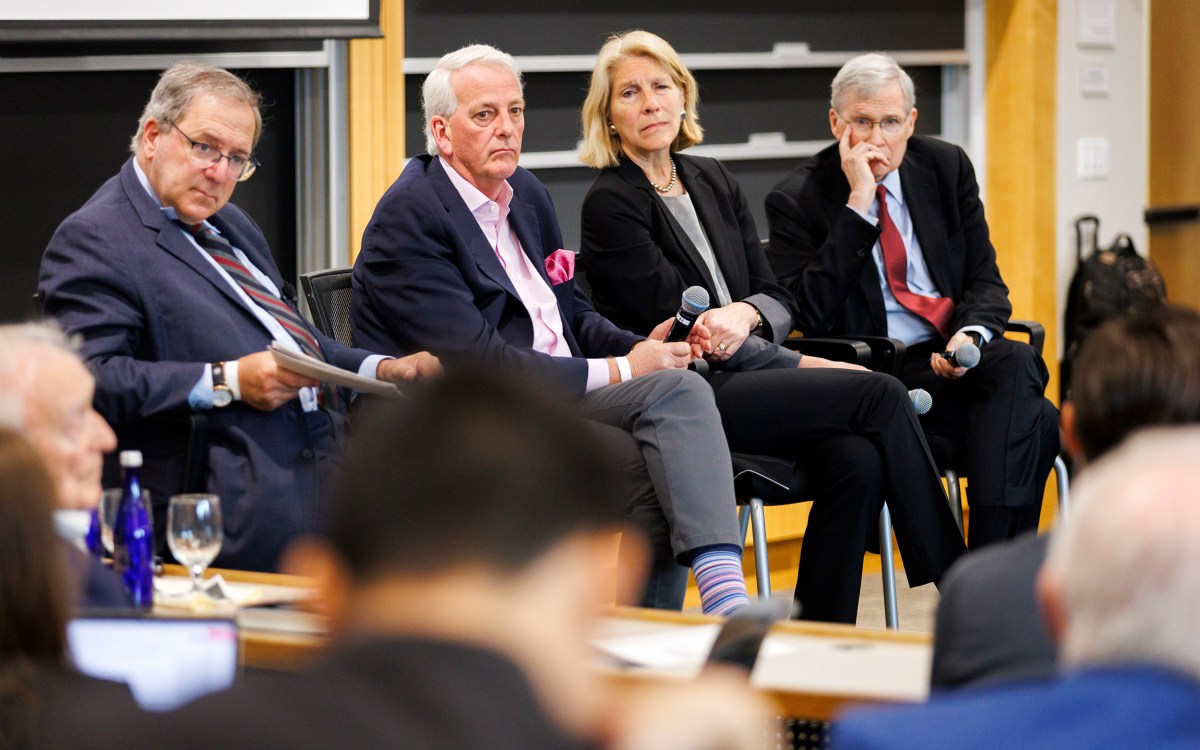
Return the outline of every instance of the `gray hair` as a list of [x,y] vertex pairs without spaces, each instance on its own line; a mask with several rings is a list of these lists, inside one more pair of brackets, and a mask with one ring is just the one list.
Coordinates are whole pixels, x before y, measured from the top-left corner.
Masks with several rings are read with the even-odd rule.
[[1054,534],[1044,572],[1058,581],[1065,626],[1060,645],[1060,664],[1065,668],[1134,663],[1157,665],[1181,671],[1200,679],[1200,556],[1200,428],[1190,427],[1157,428],[1139,433],[1088,468],[1072,488],[1072,515]]
[[468,66],[477,64],[490,65],[504,68],[512,73],[523,93],[523,76],[512,56],[490,45],[476,44],[463,47],[442,57],[427,76],[422,86],[422,102],[427,153],[432,156],[437,156],[439,152],[429,124],[434,116],[449,118],[457,110],[458,104],[452,81],[453,73]]
[[869,53],[854,57],[843,65],[834,78],[831,85],[831,107],[840,113],[847,97],[866,98],[873,96],[883,88],[897,82],[901,87],[906,112],[911,110],[916,104],[914,83],[907,72],[889,55],[882,53]]
[[57,324],[50,322],[0,325],[0,426],[23,431],[26,404],[32,372],[30,350],[36,348],[47,348],[61,351],[78,358],[79,338],[67,335]]
[[240,78],[224,69],[189,60],[184,60],[173,64],[162,73],[139,119],[137,129],[130,142],[130,149],[135,155],[139,151],[142,135],[149,120],[153,119],[164,127],[175,123],[184,116],[193,99],[198,95],[209,94],[248,104],[254,112],[255,125],[252,146],[256,145],[262,133],[261,95]]

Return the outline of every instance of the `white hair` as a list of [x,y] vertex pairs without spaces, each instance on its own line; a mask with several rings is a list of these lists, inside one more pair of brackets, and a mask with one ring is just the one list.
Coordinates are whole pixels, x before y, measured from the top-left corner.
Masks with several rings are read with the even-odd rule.
[[831,86],[831,107],[840,113],[847,97],[862,98],[870,98],[885,87],[898,82],[901,88],[906,112],[911,110],[916,104],[914,83],[907,72],[889,55],[882,53],[867,53],[853,58],[844,64],[833,79]]
[[1200,680],[1200,518],[1200,427],[1164,427],[1141,432],[1088,468],[1072,488],[1072,516],[1054,533],[1044,573],[1058,580],[1065,626],[1060,645],[1060,663],[1064,668],[1131,663],[1150,664],[1180,670]]
[[77,358],[78,338],[66,335],[59,326],[51,322],[0,325],[0,426],[23,431],[26,406],[33,383],[32,350],[38,348],[47,348],[64,352]]
[[523,92],[523,80],[521,72],[512,56],[489,45],[476,44],[466,46],[443,56],[428,75],[422,85],[422,103],[427,153],[437,157],[439,151],[430,126],[431,119],[436,116],[451,117],[457,109],[458,104],[452,81],[453,73],[468,66],[477,64],[501,67],[511,72]]

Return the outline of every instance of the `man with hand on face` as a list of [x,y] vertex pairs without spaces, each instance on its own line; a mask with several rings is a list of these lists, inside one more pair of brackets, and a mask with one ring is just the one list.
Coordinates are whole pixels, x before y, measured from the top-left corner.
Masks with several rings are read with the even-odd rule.
[[[770,261],[779,279],[796,297],[799,327],[805,334],[887,335],[908,345],[901,378],[908,387],[929,390],[936,407],[921,419],[938,465],[953,464],[969,477],[970,548],[1002,540],[1037,527],[1044,485],[1059,447],[1057,411],[1043,395],[1048,375],[1044,362],[1033,347],[1002,337],[1012,308],[996,262],[972,165],[960,147],[913,134],[917,116],[912,78],[887,55],[869,53],[848,61],[834,78],[829,116],[836,143],[802,163],[772,190],[765,202],[770,231]],[[969,371],[941,355],[970,343],[980,347],[981,361]]]
[[671,322],[666,320],[646,338],[622,330],[596,312],[574,280],[574,253],[565,250],[548,190],[518,164],[526,110],[521,79],[512,57],[487,45],[471,45],[441,58],[422,88],[428,153],[413,158],[380,201],[365,232],[353,275],[352,321],[356,341],[381,351],[398,353],[423,349],[484,369],[517,373],[573,395],[592,428],[621,454],[629,475],[649,478],[630,490],[630,517],[647,531],[655,557],[651,581],[641,605],[680,609],[689,565],[695,572],[705,613],[725,614],[748,602],[741,566],[741,536],[735,518],[731,460],[711,389],[700,376],[685,369],[703,344],[662,341]]
[[46,313],[83,340],[82,354],[96,377],[96,407],[118,431],[122,449],[141,449],[147,457],[141,480],[153,492],[161,548],[167,498],[180,490],[186,439],[177,417],[200,411],[209,416],[206,489],[220,495],[225,523],[224,540],[215,566],[270,570],[287,541],[315,528],[318,497],[343,444],[346,393],[277,366],[267,347],[273,343],[370,377],[398,383],[438,372],[438,361],[425,352],[396,360],[343,346],[317,332],[300,316],[257,224],[229,201],[236,185],[252,176],[258,165],[252,154],[262,130],[259,94],[226,70],[184,61],[164,71],[141,117],[131,145],[133,157],[56,231],[43,257],[40,282]]

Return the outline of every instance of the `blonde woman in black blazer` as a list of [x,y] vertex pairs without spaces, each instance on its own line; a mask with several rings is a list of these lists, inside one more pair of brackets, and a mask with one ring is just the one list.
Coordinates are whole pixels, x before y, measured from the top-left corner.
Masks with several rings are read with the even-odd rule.
[[818,487],[803,544],[796,594],[804,619],[855,622],[864,553],[882,502],[889,501],[910,586],[937,581],[964,548],[906,390],[896,379],[854,366],[796,354],[776,345],[792,330],[793,298],[774,281],[743,193],[729,172],[715,160],[676,153],[701,141],[695,80],[666,41],[645,31],[633,31],[611,37],[600,51],[584,107],[582,161],[601,170],[583,204],[581,258],[593,289],[596,309],[620,326],[644,334],[678,309],[683,290],[695,284],[706,288],[714,305],[699,319],[711,336],[712,385],[732,450],[791,458],[816,478]]

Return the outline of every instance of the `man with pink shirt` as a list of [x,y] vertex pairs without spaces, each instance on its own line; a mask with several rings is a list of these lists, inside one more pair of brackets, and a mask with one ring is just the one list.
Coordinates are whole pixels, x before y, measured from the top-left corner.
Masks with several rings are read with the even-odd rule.
[[[574,281],[574,254],[565,250],[549,192],[532,174],[518,167],[525,108],[520,74],[510,56],[486,45],[473,45],[443,56],[422,87],[428,154],[415,157],[381,199],[365,232],[353,275],[352,321],[356,343],[388,354],[428,349],[454,365],[513,371],[575,396],[582,414],[626,458],[630,520],[649,535],[653,559],[650,586],[637,603],[664,608],[680,608],[688,566],[696,573],[704,611],[723,614],[748,602],[741,570],[741,537],[735,520],[730,456],[711,390],[701,377],[685,368],[703,348],[703,330],[689,343],[664,343],[668,319],[646,338],[621,330],[595,311]],[[634,553],[623,544],[624,563]]]

